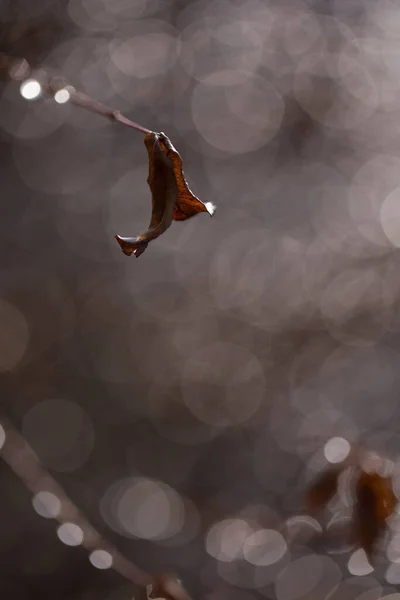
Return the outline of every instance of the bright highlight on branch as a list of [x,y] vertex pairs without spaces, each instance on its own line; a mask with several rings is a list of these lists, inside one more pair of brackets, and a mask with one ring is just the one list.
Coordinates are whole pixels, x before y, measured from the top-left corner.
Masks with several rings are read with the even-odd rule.
[[34,496],[32,500],[32,504],[36,512],[41,516],[45,518],[56,518],[60,514],[61,508],[61,503],[59,499],[52,493],[47,491],[40,491]]
[[28,79],[21,84],[20,88],[20,92],[23,97],[28,100],[32,100],[36,98],[40,95],[41,91],[41,87],[38,81],[32,79]]
[[67,89],[63,89],[58,91],[57,91],[54,96],[55,101],[60,104],[67,103],[70,98],[70,93]]
[[104,550],[94,550],[89,556],[90,561],[93,566],[99,569],[107,569],[111,567],[113,561],[112,557],[110,553]]
[[6,436],[4,428],[0,424],[0,448],[4,445],[6,438]]
[[83,532],[81,528],[77,525],[72,523],[63,523],[57,530],[57,534],[61,542],[69,546],[77,546],[81,544],[83,540]]

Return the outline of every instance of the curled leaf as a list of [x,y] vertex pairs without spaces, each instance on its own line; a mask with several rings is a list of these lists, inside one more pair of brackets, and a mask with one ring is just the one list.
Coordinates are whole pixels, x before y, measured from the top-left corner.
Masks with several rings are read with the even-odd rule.
[[211,202],[203,203],[190,189],[187,183],[183,172],[183,168],[181,156],[172,144],[168,137],[164,133],[159,133],[161,147],[168,157],[172,161],[174,173],[178,189],[178,193],[173,214],[173,220],[185,220],[192,217],[200,212],[207,212],[212,216],[215,211],[215,207]]
[[362,472],[356,484],[356,501],[354,509],[354,533],[355,539],[361,546],[369,557],[372,555],[376,542],[385,530],[387,526],[386,520],[393,514],[396,507],[397,501],[396,497],[393,492],[391,480],[376,473],[370,473]]
[[135,237],[130,238],[115,236],[123,252],[129,257],[133,252],[137,258],[144,252],[150,241],[156,238],[169,228],[173,220],[185,220],[200,212],[207,212],[212,216],[216,207],[211,203],[204,203],[192,193],[185,179],[182,166],[182,160],[178,152],[164,133],[151,132],[145,136],[144,141],[149,157],[149,173],[147,181],[152,195],[152,214],[149,229]]

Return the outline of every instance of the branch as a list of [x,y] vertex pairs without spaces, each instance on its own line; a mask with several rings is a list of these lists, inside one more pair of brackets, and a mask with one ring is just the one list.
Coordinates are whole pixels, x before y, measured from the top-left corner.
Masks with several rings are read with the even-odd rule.
[[5,434],[5,442],[1,450],[1,457],[30,491],[34,494],[44,490],[53,494],[60,501],[60,512],[53,517],[61,524],[71,522],[79,526],[83,533],[82,545],[88,550],[104,549],[112,556],[112,568],[131,582],[142,587],[152,582],[152,577],[126,558],[91,525],[85,516],[70,499],[64,490],[43,466],[30,446],[9,420],[2,416],[1,425]]
[[61,524],[68,523],[76,524],[81,529],[83,536],[81,543],[89,552],[99,549],[107,551],[112,559],[111,567],[123,577],[140,588],[144,600],[159,598],[167,600],[192,600],[175,575],[166,574],[152,575],[143,570],[123,555],[103,536],[90,523],[85,515],[72,501],[61,486],[42,465],[34,452],[25,439],[5,416],[1,415],[0,429],[3,433],[5,440],[0,452],[1,458],[5,461],[15,474],[33,494],[44,491],[48,491],[56,497],[60,503],[60,512],[51,516]]
[[7,76],[12,80],[23,81],[32,76],[40,85],[42,92],[49,96],[54,97],[57,92],[64,90],[69,94],[68,102],[85,109],[103,116],[113,121],[141,132],[147,134],[153,131],[125,117],[118,109],[114,109],[94,100],[87,95],[76,90],[64,80],[58,77],[51,77],[45,70],[41,69],[35,74],[26,60],[12,57],[5,54],[0,54],[0,72],[5,71]]

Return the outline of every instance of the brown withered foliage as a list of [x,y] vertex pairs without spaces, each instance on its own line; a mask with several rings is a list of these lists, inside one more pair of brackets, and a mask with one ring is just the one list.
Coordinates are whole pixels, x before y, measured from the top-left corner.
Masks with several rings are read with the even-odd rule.
[[151,241],[159,236],[169,228],[173,220],[179,221],[188,219],[200,212],[207,212],[212,216],[216,207],[211,203],[204,203],[191,192],[184,176],[181,157],[167,136],[163,133],[150,132],[145,136],[144,141],[149,157],[149,173],[147,181],[151,191],[152,199],[152,213],[149,228],[135,237],[123,237],[116,235],[115,237],[124,253],[129,256],[133,253],[137,258],[143,253]]
[[330,469],[318,476],[307,491],[307,505],[309,510],[313,512],[325,508],[338,489],[338,479],[341,474],[351,463],[354,468],[355,494],[352,521],[352,530],[351,535],[353,539],[366,553],[369,558],[373,555],[378,540],[387,529],[387,520],[394,513],[397,503],[397,499],[394,493],[391,478],[383,476],[372,470],[367,472],[359,464],[354,465],[354,456],[351,462],[345,461],[340,466]]
[[387,519],[394,513],[397,503],[397,499],[393,492],[391,481],[389,477],[383,477],[376,473],[371,473],[361,472],[356,483],[356,499],[354,507],[354,537],[365,551],[368,556],[372,555],[376,541],[384,532],[387,526]]

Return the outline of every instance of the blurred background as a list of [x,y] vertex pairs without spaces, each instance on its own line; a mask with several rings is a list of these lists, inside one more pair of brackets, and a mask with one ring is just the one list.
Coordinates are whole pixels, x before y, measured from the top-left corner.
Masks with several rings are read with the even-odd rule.
[[[1,216],[0,333],[1,410],[32,447],[40,461],[94,526],[130,560],[147,572],[176,571],[194,597],[210,600],[338,600],[400,598],[400,550],[383,544],[372,568],[348,537],[351,504],[334,500],[319,520],[306,515],[303,496],[313,476],[346,454],[350,444],[360,444],[391,459],[396,469],[400,451],[399,377],[400,335],[400,14],[395,0],[200,0],[191,2],[180,0],[0,0],[0,51],[29,61],[152,130],[165,132],[181,153],[189,185],[202,200],[217,203],[218,212],[175,224],[137,260],[123,255],[113,235],[133,236],[147,228],[151,210],[147,157],[142,134],[50,97],[23,98],[19,82],[2,77],[0,105]],[[139,597],[136,588],[103,562],[92,564],[75,527],[63,533],[54,519],[58,500],[44,487],[35,497],[4,461],[0,461],[0,593],[7,599],[33,598],[130,600]]]

